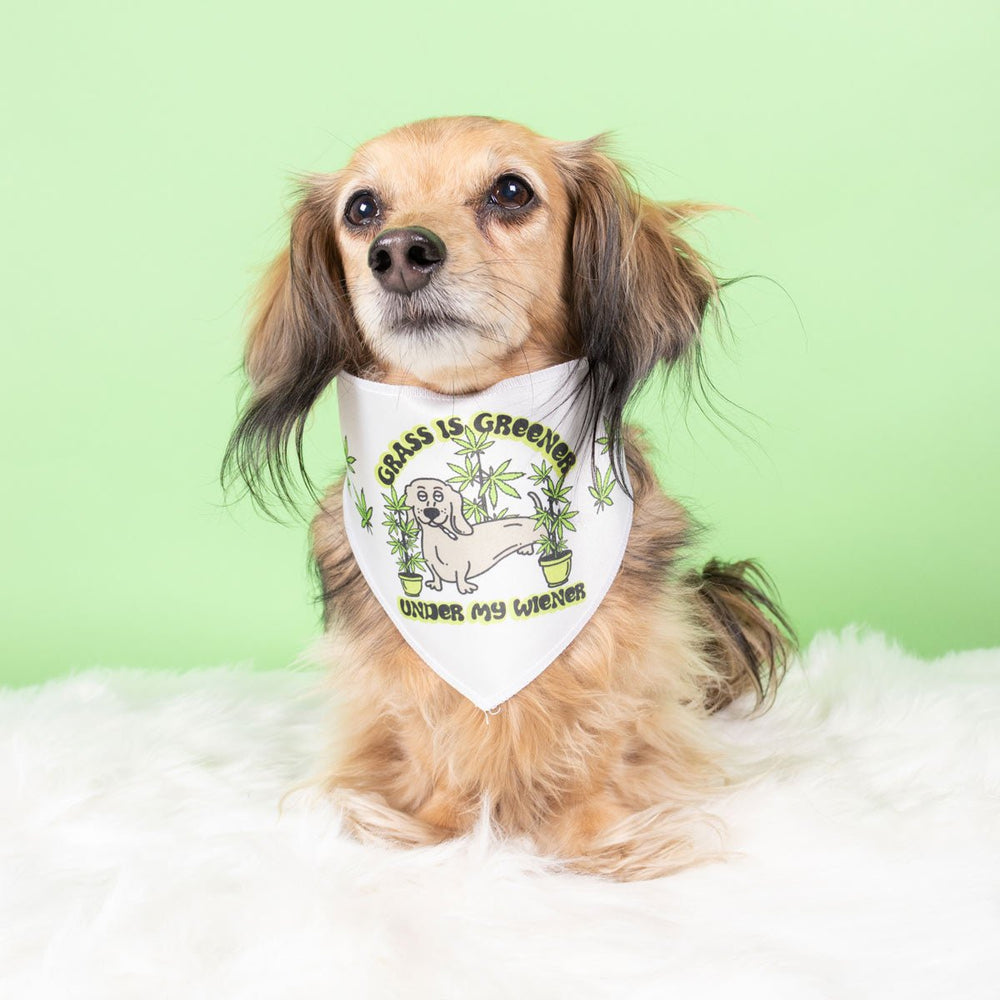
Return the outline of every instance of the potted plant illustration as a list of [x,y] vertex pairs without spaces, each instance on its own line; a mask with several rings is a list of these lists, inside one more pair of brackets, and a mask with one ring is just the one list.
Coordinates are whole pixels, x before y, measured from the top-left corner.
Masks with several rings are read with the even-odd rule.
[[389,494],[382,494],[385,505],[386,518],[382,523],[387,529],[389,534],[389,547],[397,562],[399,578],[404,592],[409,596],[416,597],[421,593],[423,582],[422,570],[426,570],[426,563],[418,548],[419,536],[419,529],[412,517],[404,495],[400,496],[393,485]]
[[565,473],[554,480],[552,468],[544,462],[540,465],[532,465],[535,474],[530,477],[534,484],[540,486],[544,501],[534,492],[528,492],[536,508],[534,516],[536,525],[545,532],[538,542],[541,552],[539,562],[549,588],[562,585],[569,579],[572,563],[572,552],[567,546],[565,540],[566,532],[576,530],[573,520],[578,512],[569,509],[570,487],[565,484]]

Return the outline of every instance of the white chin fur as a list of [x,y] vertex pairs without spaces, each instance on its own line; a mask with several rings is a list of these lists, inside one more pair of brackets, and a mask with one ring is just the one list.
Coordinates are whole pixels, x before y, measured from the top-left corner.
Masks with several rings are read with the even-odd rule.
[[464,323],[439,323],[426,330],[389,329],[384,325],[380,311],[358,309],[358,319],[363,335],[378,359],[388,367],[401,371],[444,392],[460,392],[480,387],[490,367],[512,351],[512,341],[508,331]]

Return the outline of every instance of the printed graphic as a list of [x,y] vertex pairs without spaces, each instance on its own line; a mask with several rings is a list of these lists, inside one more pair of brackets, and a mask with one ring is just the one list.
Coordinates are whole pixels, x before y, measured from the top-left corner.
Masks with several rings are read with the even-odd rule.
[[411,515],[409,503],[405,496],[400,496],[393,485],[389,494],[382,494],[385,505],[386,519],[381,523],[387,528],[389,535],[389,547],[396,560],[400,582],[405,593],[410,596],[419,596],[424,581],[420,571],[427,569],[425,559],[418,549],[419,530]]
[[[602,473],[595,460],[592,471],[592,485],[587,488],[595,501],[595,509],[598,514],[607,507],[613,506],[614,501],[610,498],[617,482],[609,457],[609,464],[606,472]],[[610,430],[605,419],[604,424],[605,433],[603,437],[597,438],[597,444],[601,445],[601,455],[608,455],[610,450]]]
[[[400,494],[392,484],[389,493],[382,493],[389,549],[396,561],[401,585],[407,596],[418,597],[424,587],[440,592],[447,583],[463,595],[478,590],[475,580],[509,557],[535,554],[548,588],[560,587],[570,579],[573,554],[566,541],[567,532],[575,531],[578,512],[570,508],[571,487],[565,481],[575,459],[565,445],[558,449],[559,435],[540,425],[499,414],[495,420],[482,413],[469,426],[451,417],[450,422],[435,421],[441,439],[452,443],[456,460],[443,463],[452,474],[446,478],[422,477],[409,481]],[[490,465],[487,455],[498,439],[496,429],[509,435],[515,428],[533,443],[546,437],[550,456],[561,461],[532,463],[530,475],[513,467],[511,457]],[[418,449],[435,443],[435,438],[422,426],[405,435],[410,445],[383,456],[383,468],[394,464],[387,461],[395,456],[401,463]],[[590,487],[599,508],[610,505],[615,479],[610,467],[605,475],[595,471],[595,487]],[[370,523],[370,512],[362,493],[351,492],[363,524]],[[532,509],[512,512],[509,501],[521,501],[531,499]],[[527,478],[539,491],[519,492],[518,481]],[[345,442],[349,477],[353,463]]]
[[344,450],[346,470],[346,482],[360,519],[361,525],[371,535],[372,527],[373,508],[367,504],[363,487],[359,492],[356,488],[353,481],[354,469],[356,458],[350,454],[347,436],[344,435]]
[[463,512],[463,495],[441,479],[421,478],[410,483],[405,489],[405,500],[412,509],[421,533],[423,560],[433,575],[426,582],[429,589],[441,591],[444,582],[454,583],[461,594],[474,593],[478,588],[472,580],[494,568],[501,561],[514,553],[531,554],[540,531],[531,517],[502,517],[470,524]]
[[536,524],[543,533],[540,544],[542,554],[539,559],[546,581],[550,587],[559,586],[568,580],[571,571],[572,553],[565,543],[565,532],[576,530],[573,520],[578,512],[569,509],[570,488],[565,482],[565,473],[553,480],[553,469],[543,461],[540,465],[532,464],[533,474],[530,481],[539,486],[545,502],[535,492],[528,492],[536,508],[534,518]]
[[522,477],[523,473],[508,471],[509,460],[504,461],[498,468],[486,471],[483,466],[483,456],[494,443],[486,429],[477,435],[471,427],[465,427],[463,436],[457,442],[457,456],[464,457],[464,463],[460,465],[448,463],[448,467],[456,474],[447,480],[462,494],[462,511],[465,517],[474,524],[506,517],[508,509],[497,510],[500,494],[520,499],[519,491],[510,484]]
[[[572,574],[573,554],[568,539],[580,511],[572,509],[573,488],[567,476],[576,464],[576,455],[553,429],[523,418],[483,412],[467,423],[455,417],[418,426],[401,435],[380,458],[375,474],[391,488],[382,495],[387,544],[396,564],[402,591],[409,597],[419,597],[423,589],[440,592],[448,585],[464,596],[478,591],[476,580],[510,557],[536,556],[545,584],[550,589],[565,587]],[[397,491],[396,478],[415,454],[443,442],[451,443],[455,461],[442,461],[441,477],[426,474],[412,479]],[[513,437],[521,440],[544,455],[529,473],[515,467],[516,458],[504,457],[491,465],[488,454],[498,441]],[[598,513],[612,505],[617,480],[609,462],[603,470],[595,461],[588,489]],[[348,484],[362,526],[371,531],[372,508],[351,480],[354,462],[344,437]],[[604,437],[597,439],[603,456],[609,452],[607,425]],[[526,479],[536,489],[525,489],[521,482]]]

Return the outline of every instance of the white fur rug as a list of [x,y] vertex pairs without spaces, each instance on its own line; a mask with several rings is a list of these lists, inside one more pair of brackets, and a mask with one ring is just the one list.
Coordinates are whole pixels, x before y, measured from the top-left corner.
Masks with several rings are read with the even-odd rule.
[[738,857],[663,880],[625,885],[554,871],[519,845],[498,843],[485,828],[459,842],[414,852],[359,845],[338,832],[337,815],[311,793],[297,792],[277,811],[280,795],[308,773],[322,746],[323,709],[314,673],[254,673],[238,668],[176,674],[97,669],[31,689],[0,691],[0,996],[14,998],[494,998],[865,998],[998,998],[1000,984],[1000,650],[954,654],[928,664],[907,656],[877,635],[820,636],[790,673],[775,709],[758,721],[717,720],[748,757],[773,759],[768,776],[716,803]]

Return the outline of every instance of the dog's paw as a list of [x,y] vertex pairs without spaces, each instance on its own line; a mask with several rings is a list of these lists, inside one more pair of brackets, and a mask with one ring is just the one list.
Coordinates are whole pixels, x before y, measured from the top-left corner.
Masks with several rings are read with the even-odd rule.
[[443,582],[433,577],[425,581],[427,588],[433,590],[438,591],[442,590],[443,586]]
[[457,583],[457,588],[461,594],[465,594],[472,593],[478,590],[478,585],[467,581],[458,580]]
[[533,554],[534,550],[534,543],[526,545],[517,550],[518,554],[527,555]]
[[601,817],[586,807],[556,823],[546,838],[540,838],[540,846],[556,855],[567,869],[622,881],[648,880],[670,875],[693,866],[723,860],[728,856],[722,845],[722,824],[713,817],[694,810],[663,804],[621,817],[604,828],[594,828],[594,821]]

